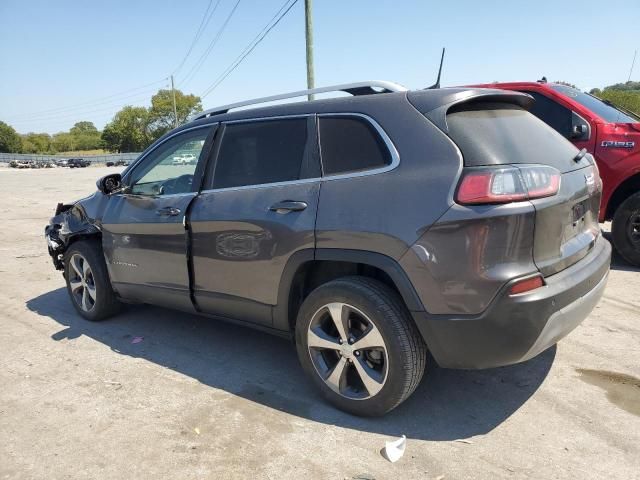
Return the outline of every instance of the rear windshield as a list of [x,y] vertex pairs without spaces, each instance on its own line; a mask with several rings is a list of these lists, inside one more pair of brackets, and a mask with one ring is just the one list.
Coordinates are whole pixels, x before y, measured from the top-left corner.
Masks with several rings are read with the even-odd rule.
[[517,106],[503,103],[501,104],[480,104],[464,105],[457,110],[450,111],[447,117],[449,135],[460,148],[466,166],[474,166],[531,163],[550,165],[564,172],[583,167],[573,161],[579,150],[552,128],[527,111]]

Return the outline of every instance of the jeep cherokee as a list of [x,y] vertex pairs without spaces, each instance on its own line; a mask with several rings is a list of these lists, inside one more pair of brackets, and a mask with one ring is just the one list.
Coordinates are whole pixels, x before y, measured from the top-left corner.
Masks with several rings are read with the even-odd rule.
[[[486,368],[522,362],[540,353],[574,329],[591,311],[602,295],[608,274],[611,249],[599,230],[598,213],[602,185],[592,156],[580,151],[553,129],[527,111],[534,101],[529,95],[501,90],[463,88],[413,91],[389,82],[365,82],[268,97],[209,110],[155,142],[122,173],[100,178],[95,195],[59,208],[44,232],[55,267],[62,270],[73,306],[87,320],[102,320],[117,312],[122,303],[148,303],[241,323],[294,338],[301,365],[325,398],[336,406],[357,415],[381,415],[396,407],[414,391],[424,374],[428,351],[440,366],[456,368]],[[256,108],[256,103],[331,91],[347,92],[353,96]],[[171,164],[177,151],[193,153],[198,162],[177,171]]]

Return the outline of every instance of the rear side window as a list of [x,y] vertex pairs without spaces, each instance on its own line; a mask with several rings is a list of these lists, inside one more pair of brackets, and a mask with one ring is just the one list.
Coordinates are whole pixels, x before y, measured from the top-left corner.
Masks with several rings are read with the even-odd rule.
[[217,189],[297,180],[302,178],[303,165],[306,154],[307,140],[307,120],[303,118],[295,119],[273,120],[248,123],[228,124],[225,128],[216,164],[213,181],[213,188]]
[[319,131],[322,163],[324,176],[365,170],[383,167],[391,163],[391,154],[376,129],[367,120],[357,117],[323,117],[319,117]]
[[449,135],[462,151],[465,166],[473,166],[530,163],[550,165],[564,172],[583,166],[576,164],[573,159],[579,151],[570,142],[545,123],[527,111],[515,105],[479,103],[461,106],[462,110],[452,110],[447,116]]
[[542,120],[553,128],[559,133],[567,138],[571,135],[572,127],[572,111],[543,95],[536,92],[524,92],[534,97],[535,102],[529,111],[534,115]]

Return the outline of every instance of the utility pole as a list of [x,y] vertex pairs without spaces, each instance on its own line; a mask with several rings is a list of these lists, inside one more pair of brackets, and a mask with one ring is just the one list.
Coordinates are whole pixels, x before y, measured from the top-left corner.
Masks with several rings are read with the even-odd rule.
[[[307,89],[314,89],[314,76],[313,53],[313,34],[312,11],[312,0],[305,0],[305,23],[306,45],[306,58],[307,80]],[[308,95],[308,100],[314,100],[314,94]]]
[[172,74],[171,76],[171,86],[173,102],[174,118],[174,127],[178,127],[178,121],[177,112],[176,101],[174,83],[174,78]]

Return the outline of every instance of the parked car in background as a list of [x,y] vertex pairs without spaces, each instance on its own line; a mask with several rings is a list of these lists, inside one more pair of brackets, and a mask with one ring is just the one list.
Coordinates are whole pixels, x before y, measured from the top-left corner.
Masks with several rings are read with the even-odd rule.
[[[231,321],[294,338],[302,367],[322,395],[337,407],[358,415],[381,415],[396,407],[415,390],[425,371],[428,350],[441,366],[453,368],[489,368],[529,360],[564,337],[590,313],[603,293],[609,270],[611,248],[600,232],[598,216],[602,185],[592,155],[581,152],[553,129],[527,111],[534,101],[524,93],[470,88],[411,91],[391,82],[363,82],[269,97],[208,110],[154,142],[124,173],[103,176],[94,195],[69,205],[59,204],[45,232],[54,267],[63,271],[70,300],[80,315],[89,320],[102,320],[117,312],[122,302],[150,303]],[[332,91],[352,93],[353,98],[335,98],[232,111],[242,106]],[[197,159],[188,169],[165,168],[178,151],[191,150]]]
[[191,153],[184,153],[186,154],[182,154],[174,156],[172,160],[172,164],[175,165],[195,165],[197,160],[195,155]]
[[27,160],[12,160],[8,165],[12,168],[23,169],[32,168],[32,162]]
[[119,166],[127,166],[129,165],[129,161],[125,160],[118,160],[114,161],[110,161],[106,162],[106,166],[108,167]]
[[475,86],[512,90],[530,94],[536,101],[530,111],[581,149],[584,148],[595,157],[604,184],[599,218],[601,222],[611,220],[613,244],[619,253],[630,263],[640,267],[640,115],[623,109],[611,103],[567,85],[539,81],[533,82],[496,83]]
[[67,166],[70,168],[82,168],[87,167],[91,165],[91,161],[81,158],[72,158],[67,160]]

